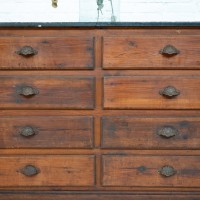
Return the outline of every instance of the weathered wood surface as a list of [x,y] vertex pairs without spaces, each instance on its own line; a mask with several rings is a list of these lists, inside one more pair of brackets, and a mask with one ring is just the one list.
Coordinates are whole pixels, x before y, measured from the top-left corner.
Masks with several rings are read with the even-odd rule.
[[[142,71],[140,76],[106,76],[104,79],[104,107],[108,109],[200,109],[200,91],[198,88],[200,84],[200,76],[142,76]],[[160,95],[160,91],[164,89],[169,86],[172,86],[177,89],[180,93],[180,95],[170,98]]]
[[[43,148],[41,149],[48,148],[93,148],[93,117],[85,116],[64,116],[58,117],[54,116],[32,117],[25,116],[27,117],[0,117],[0,128],[1,132],[0,137],[0,148],[31,148]],[[26,131],[27,126],[31,130],[32,135],[26,136]]]
[[[3,187],[16,186],[14,187],[21,186],[38,186],[42,187],[49,186],[94,186],[94,156],[79,155],[63,156],[51,156],[43,155],[39,156],[29,155],[27,156],[6,156],[8,157],[2,156],[0,158],[0,169],[1,177],[0,186]],[[39,169],[40,172],[38,174],[31,176],[26,176],[21,172],[23,168],[28,165],[31,165]]]
[[[200,49],[199,43],[200,37],[195,35],[191,36],[180,36],[172,35],[164,36],[159,34],[152,36],[146,36],[146,37],[135,35],[123,37],[104,37],[104,43],[103,66],[106,69],[173,69],[171,70],[180,69],[200,69],[200,61],[199,57]],[[164,48],[167,45],[171,45],[178,49],[180,53],[176,55],[170,56],[161,55],[160,50]]]
[[[200,33],[199,28],[177,28],[129,28],[95,29],[91,28],[83,29],[58,28],[22,29],[0,29],[0,38],[27,39],[34,38],[34,41],[44,38],[54,39],[58,38],[63,41],[67,38],[83,38],[94,39],[94,70],[86,70],[77,65],[69,69],[68,60],[64,68],[48,70],[42,67],[40,71],[34,70],[34,66],[21,70],[1,69],[0,84],[0,125],[1,129],[0,138],[5,138],[0,149],[0,153],[3,158],[16,158],[11,164],[10,172],[17,167],[16,163],[26,164],[24,158],[31,159],[29,163],[36,164],[39,168],[41,163],[51,163],[48,169],[60,165],[53,171],[58,171],[58,177],[61,177],[58,184],[53,185],[53,181],[57,175],[53,173],[49,176],[45,175],[45,182],[28,182],[10,179],[2,181],[0,198],[8,197],[12,199],[59,199],[76,199],[80,200],[87,199],[134,199],[138,200],[149,199],[181,199],[188,200],[199,199],[199,194],[194,193],[200,191],[198,183],[198,169],[195,175],[185,175],[185,181],[176,182],[173,177],[164,180],[155,186],[160,179],[152,175],[155,171],[151,171],[151,178],[154,182],[153,186],[144,181],[145,187],[131,185],[135,183],[134,172],[121,178],[111,186],[107,183],[102,182],[103,173],[102,162],[102,156],[113,155],[120,156],[130,155],[130,162],[133,163],[132,158],[142,159],[146,157],[155,157],[159,159],[167,157],[171,162],[174,157],[191,157],[195,159],[195,163],[200,154],[198,143],[198,120],[200,113],[199,94],[198,90],[200,71],[184,67],[185,70],[178,70],[178,65],[170,70],[148,70],[139,70],[143,68],[131,70],[117,70],[120,68],[103,70],[103,39],[108,37],[113,38],[119,37],[130,38],[134,36],[145,38],[159,36],[165,37],[186,38],[199,37]],[[6,128],[17,123],[24,127],[24,123],[41,127],[38,134],[26,140],[9,140],[11,128]],[[150,138],[150,130],[159,126],[167,125],[175,126],[181,133],[167,140],[158,136]],[[28,83],[39,90],[39,94],[28,98],[16,94],[16,85]],[[181,91],[180,95],[173,99],[166,99],[157,92],[168,84],[172,83]],[[69,177],[74,177],[67,179],[60,170],[65,162],[71,166],[72,161],[67,157],[77,157],[76,162],[82,170],[74,170],[74,173],[69,173]],[[120,87],[125,100],[116,106],[115,102],[108,102],[107,97],[118,93],[118,86]],[[184,174],[182,162],[188,165],[194,161],[189,159],[173,161],[173,165]],[[112,121],[116,126],[116,133],[118,137],[105,137],[105,129],[110,132],[109,125]],[[121,79],[118,85],[104,85],[103,78],[108,79]],[[121,119],[113,121],[117,117],[124,118],[131,132],[127,132],[122,128]],[[144,88],[133,95],[135,84]],[[133,126],[136,131],[140,132],[133,141],[132,135]],[[143,78],[132,86],[132,77]],[[93,158],[83,162],[78,158],[88,156]],[[145,135],[146,143],[141,145],[139,139],[143,140],[142,135]],[[102,127],[102,117],[106,118],[106,126]],[[56,161],[61,157],[66,157],[66,162]],[[183,118],[190,123],[186,124],[181,123]],[[45,143],[45,139],[47,135],[52,138]],[[34,161],[40,156],[44,161]],[[59,129],[62,137],[56,137]],[[143,124],[147,125],[144,129],[138,127]],[[89,172],[88,163],[90,170],[92,164],[94,170]],[[0,166],[7,166],[5,160]],[[149,158],[143,164],[149,165]],[[142,180],[139,174],[137,182]],[[121,184],[122,180],[126,180],[126,184]],[[68,194],[64,194],[60,191],[68,191]],[[73,191],[78,193],[76,195],[69,193]],[[76,48],[84,49],[78,44]],[[92,52],[89,47],[87,55]],[[53,158],[49,162],[45,158]],[[90,129],[93,122],[94,130]],[[94,131],[94,137],[90,134]],[[123,164],[120,157],[119,162]],[[80,191],[85,192],[83,196]],[[65,127],[61,131],[60,127]],[[94,145],[91,147],[93,139]],[[179,167],[175,164],[179,162]],[[113,167],[118,166],[113,163]],[[106,190],[110,194],[105,194]],[[131,193],[136,190],[136,194]],[[115,98],[118,103],[119,99]],[[148,194],[151,190],[152,194]]]
[[[150,155],[146,156],[128,155],[104,155],[103,158],[103,173],[102,184],[105,186],[121,186],[125,187],[128,186],[151,187],[186,187],[190,188],[195,187],[199,187],[200,183],[200,156],[160,156]],[[159,171],[163,166],[168,166],[173,167],[176,172],[173,176],[166,177],[160,174]]]
[[[94,109],[94,77],[80,77],[72,76],[74,77],[66,76],[30,76],[0,76],[0,108],[13,109]],[[25,96],[17,92],[28,86],[38,90],[38,94],[30,96]]]
[[[1,51],[0,58],[0,70],[4,69],[15,70],[23,69],[32,70],[48,70],[53,69],[57,70],[72,69],[94,69],[94,41],[93,37],[84,38],[72,37],[61,38],[51,37],[41,37],[37,38],[31,37],[17,37],[13,38],[3,37],[0,40]],[[25,46],[29,46],[36,50],[38,54],[29,56],[18,55],[17,51],[18,52]]]
[[[160,117],[130,117],[125,116],[119,117],[103,117],[102,122],[102,148],[115,149],[127,149],[125,148],[132,149],[180,149],[184,150],[189,149],[200,149],[200,119],[197,117]],[[166,130],[171,131],[171,133],[167,135]]]

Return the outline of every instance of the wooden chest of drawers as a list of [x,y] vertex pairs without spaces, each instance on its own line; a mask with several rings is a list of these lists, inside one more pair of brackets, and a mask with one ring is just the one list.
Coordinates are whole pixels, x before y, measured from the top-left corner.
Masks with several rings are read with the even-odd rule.
[[185,27],[121,28],[28,28],[0,28],[0,124],[0,199],[19,200],[31,199],[60,200],[115,200],[144,200],[148,199],[157,200],[196,200],[200,199],[200,50],[200,29],[193,27],[189,28]]

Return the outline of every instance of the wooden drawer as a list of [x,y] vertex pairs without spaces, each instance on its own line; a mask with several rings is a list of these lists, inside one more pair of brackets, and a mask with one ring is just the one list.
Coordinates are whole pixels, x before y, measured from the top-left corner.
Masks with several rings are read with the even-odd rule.
[[108,76],[104,78],[104,108],[111,109],[200,109],[200,76],[172,76],[165,75],[161,76]]
[[[104,42],[103,46],[104,50],[103,53],[103,65],[104,69],[200,69],[200,60],[199,56],[200,52],[200,47],[199,43],[200,39],[200,36],[190,35],[192,36],[159,36],[161,35],[150,36],[146,35],[142,36],[132,36],[110,37],[104,37]],[[175,53],[175,49],[178,50],[177,54],[173,55],[173,51]],[[168,44],[176,48],[173,50]],[[163,53],[162,55],[161,50],[165,51]]]
[[0,58],[0,69],[14,69],[12,70],[21,69],[29,69],[33,70],[44,69],[94,69],[94,38],[92,37],[86,38],[82,37],[69,37],[65,38],[45,37],[2,37],[0,40],[1,51]]
[[61,156],[47,156],[49,155],[41,156],[30,155],[28,156],[10,156],[6,157],[2,156],[0,158],[0,168],[1,178],[0,187],[4,187],[13,186],[17,187],[20,186],[39,186],[43,187],[48,186],[94,186],[94,156]]
[[191,149],[200,149],[200,118],[196,117],[139,117],[103,117],[102,122],[102,148],[126,148],[135,149],[184,149],[182,150]]
[[32,77],[24,76],[0,76],[0,108],[13,109],[76,109],[94,109],[94,88],[95,82],[93,77],[61,76],[30,76]]
[[0,148],[93,148],[93,117],[79,116],[72,116],[74,117],[67,116],[55,117],[57,116],[49,117],[48,116],[42,117],[27,117],[0,117],[0,128],[1,132],[0,139]]
[[127,186],[150,187],[200,187],[200,156],[157,156],[145,155],[141,156],[133,155],[104,155],[103,158],[103,178],[102,182],[104,186]]

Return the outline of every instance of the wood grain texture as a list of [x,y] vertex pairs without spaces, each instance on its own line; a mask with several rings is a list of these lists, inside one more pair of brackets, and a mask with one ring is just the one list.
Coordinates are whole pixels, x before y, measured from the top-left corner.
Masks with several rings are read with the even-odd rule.
[[[25,76],[0,76],[0,108],[13,109],[75,109],[94,109],[94,77],[81,77],[73,76],[75,77],[65,76],[33,76],[29,77]],[[18,94],[17,90],[27,86],[32,87],[38,90],[39,94],[32,96],[28,97]]]
[[[187,175],[187,166],[181,172],[191,183],[189,187],[185,187],[184,183],[178,186],[174,179],[167,185],[164,181],[158,186],[149,184],[137,174],[137,182],[143,181],[147,186],[137,185],[131,185],[135,182],[134,172],[129,174],[123,173],[128,184],[108,185],[102,184],[102,160],[102,155],[109,156],[114,155],[125,156],[139,159],[157,157],[155,164],[161,157],[172,159],[174,167],[177,162],[181,161],[174,158],[181,157],[199,157],[200,153],[198,142],[199,94],[198,89],[200,73],[198,62],[190,59],[195,53],[188,44],[190,52],[186,51],[187,46],[183,46],[183,41],[179,41],[184,52],[188,54],[187,60],[179,55],[168,59],[160,55],[164,61],[152,60],[153,65],[136,67],[133,62],[126,66],[117,65],[104,71],[103,67],[105,52],[103,46],[102,38],[138,38],[144,41],[149,38],[186,38],[185,42],[197,40],[200,34],[199,28],[128,28],[115,28],[44,28],[10,29],[1,28],[0,37],[5,41],[16,41],[15,45],[11,47],[14,52],[20,48],[21,44],[26,45],[30,44],[38,50],[38,54],[34,57],[24,58],[14,54],[20,66],[5,58],[0,58],[6,60],[7,66],[1,67],[0,86],[0,125],[3,129],[0,134],[0,138],[4,138],[0,152],[3,160],[0,164],[7,169],[5,158],[17,158],[10,165],[12,169],[18,167],[15,163],[34,164],[38,167],[45,165],[52,169],[51,174],[41,173],[34,177],[27,177],[26,181],[20,179],[14,180],[4,178],[0,187],[0,199],[50,199],[75,199],[79,200],[94,199],[100,200],[107,199],[128,199],[132,200],[155,199],[173,200],[178,199],[190,200],[199,199],[199,194],[194,193],[200,190],[200,186],[194,186],[198,181],[198,170],[192,175]],[[115,78],[113,79],[132,77],[144,78],[141,83],[136,81],[139,85],[144,83],[142,91],[150,95],[152,90],[157,92],[165,86],[162,82],[169,84],[172,76],[174,86],[181,91],[181,95],[173,99],[163,99],[155,106],[149,107],[149,103],[157,103],[157,97],[152,99],[147,94],[146,108],[142,107],[144,98],[137,93],[134,97],[141,105],[134,107],[133,95],[130,99],[131,106],[122,108],[121,104],[117,107],[105,109],[103,89],[104,85],[103,78]],[[162,120],[166,119],[168,124],[173,126],[182,131],[180,135],[170,139],[173,143],[162,141],[153,143],[153,138],[146,137],[145,144],[140,141],[143,135],[151,135],[150,128],[156,128],[157,122],[160,126],[166,123]],[[24,127],[24,122],[35,122],[29,125],[36,125],[40,132],[25,143],[16,137],[16,141],[9,140],[12,136],[5,127],[5,125],[18,123]],[[112,120],[119,117],[126,118],[131,134],[123,134],[121,119],[115,121],[119,138],[107,138],[101,143],[107,134],[102,134],[101,120],[103,116],[107,118],[109,125]],[[39,94],[28,98],[24,98],[15,93],[18,86],[23,86],[27,83],[39,90]],[[132,95],[132,89],[127,92],[126,82],[120,82],[126,99]],[[67,164],[66,170],[74,171],[69,173],[69,178],[63,175],[63,171],[55,174],[58,169],[62,169],[63,163]],[[94,138],[92,138],[91,130],[92,117],[94,117]],[[151,86],[155,89],[149,90],[152,79],[162,77]],[[181,126],[182,118],[187,119],[188,125]],[[108,85],[110,95],[114,93],[113,86]],[[77,169],[70,159],[76,157]],[[51,55],[53,49],[58,58],[43,55]],[[184,159],[184,163],[188,165],[194,161]],[[133,127],[142,134],[136,134],[132,131]],[[84,162],[80,157],[91,157]],[[151,180],[158,181],[152,174],[151,168]],[[38,182],[32,180],[28,182],[29,178],[37,178]],[[150,159],[145,159],[144,164],[148,164]],[[198,51],[197,43],[192,46]],[[145,122],[145,129],[139,128]],[[147,62],[142,54],[142,62]],[[134,121],[136,118],[142,118],[143,120]],[[169,64],[172,60],[178,64]],[[135,70],[117,70],[126,68]],[[4,125],[1,119],[7,119]],[[120,165],[126,165],[119,159]],[[167,100],[173,101],[169,106]],[[45,140],[46,135],[52,139]],[[195,169],[199,169],[199,163],[195,160],[198,165]],[[132,138],[132,133],[138,137]],[[36,159],[40,156],[43,161]],[[41,174],[45,178],[38,178]],[[128,51],[135,47],[130,46]],[[75,53],[80,50],[80,55]],[[64,61],[58,63],[58,59]],[[123,105],[128,106],[127,101]],[[186,140],[182,134],[186,134]],[[181,58],[178,63],[177,57]],[[180,47],[177,42],[176,47]],[[59,128],[63,126],[63,131]],[[61,133],[61,137],[56,136]],[[177,167],[185,166],[181,164]],[[159,98],[163,97],[158,94]],[[113,105],[112,101],[109,105]],[[167,162],[163,164],[171,164]],[[189,184],[187,180],[185,184]]]
[[[84,156],[80,155],[66,156],[42,156],[44,155],[38,156],[30,155],[28,156],[6,156],[8,157],[2,156],[0,158],[0,173],[1,179],[0,186],[3,187],[16,186],[14,187],[21,186],[42,186],[40,187],[47,186],[94,186],[94,156]],[[23,168],[27,165],[32,165],[36,167],[40,170],[39,174],[32,176],[26,176],[20,172]]]
[[[200,149],[200,134],[199,136],[200,128],[200,119],[197,117],[193,118],[187,117],[141,117],[130,117],[124,116],[122,117],[103,117],[102,122],[102,148],[121,149],[125,148],[132,149],[180,149],[184,150],[189,149]],[[173,130],[177,131],[174,136],[169,138],[159,135],[159,131],[166,127],[169,127]]]
[[[105,186],[134,186],[147,187],[151,186],[156,187],[199,187],[200,183],[200,157],[198,156],[153,156],[149,156],[123,155],[104,155],[102,164],[103,168],[103,173],[102,184]],[[162,167],[167,165],[168,166],[172,166],[177,172],[175,175],[168,177],[163,176],[158,172]]]
[[[142,76],[142,72],[140,76],[108,76],[104,77],[104,108],[111,109],[200,109],[200,92],[198,88],[200,84],[200,76]],[[167,98],[159,94],[159,91],[169,86],[173,86],[180,91],[180,95],[172,98]]]
[[[200,49],[199,43],[200,37],[195,35],[191,36],[179,36],[173,35],[163,36],[159,35],[149,36],[129,36],[123,37],[124,36],[116,37],[104,37],[104,50],[103,65],[104,69],[200,69],[200,61],[199,57]],[[173,56],[163,56],[158,52],[167,45],[172,45],[177,48],[180,52],[180,54]]]
[[44,192],[40,194],[31,193],[27,194],[26,193],[20,194],[1,194],[0,192],[0,196],[1,200],[36,200],[40,199],[45,200],[53,200],[57,199],[58,200],[123,200],[121,199],[130,200],[162,200],[199,200],[200,196],[200,195],[197,194],[197,195],[192,192],[189,194],[166,194],[162,195],[158,194],[142,194],[144,195],[138,194],[123,194],[125,195],[119,194],[92,194],[58,194],[60,193],[54,194],[44,194]]
[[[44,70],[55,69],[59,70],[68,69],[94,69],[94,38],[92,37],[85,38],[85,37],[79,38],[81,37],[68,37],[64,38],[48,37],[41,37],[37,38],[33,37],[20,37],[16,38],[8,37],[0,38],[1,53],[0,58],[0,69],[8,69],[13,70],[24,69],[33,70],[46,69]],[[17,54],[16,52],[20,50],[24,46],[30,46],[37,50],[38,54],[33,56],[25,57]]]
[[[0,117],[0,128],[1,132],[0,137],[0,148],[46,148],[93,148],[93,117],[85,116],[79,117],[81,116],[60,116],[62,117],[51,116],[37,117],[39,116],[31,117],[26,116],[22,117]],[[32,136],[26,137],[21,134],[25,127],[30,127],[33,129],[35,134]]]

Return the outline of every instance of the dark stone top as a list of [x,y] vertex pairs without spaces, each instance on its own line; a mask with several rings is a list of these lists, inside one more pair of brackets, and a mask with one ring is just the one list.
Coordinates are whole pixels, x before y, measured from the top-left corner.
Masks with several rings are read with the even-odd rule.
[[104,27],[153,27],[151,26],[158,27],[195,27],[200,26],[200,22],[32,22],[8,22],[2,23],[4,22],[0,22],[0,27],[20,27],[24,28],[33,27],[33,28],[40,27],[38,28],[47,27],[91,27],[95,27],[99,28]]

